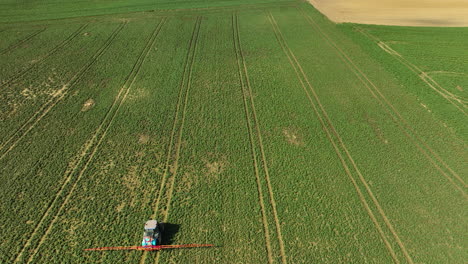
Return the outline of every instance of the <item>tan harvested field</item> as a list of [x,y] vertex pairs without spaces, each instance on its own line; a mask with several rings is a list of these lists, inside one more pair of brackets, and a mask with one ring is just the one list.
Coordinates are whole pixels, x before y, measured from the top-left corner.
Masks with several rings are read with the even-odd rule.
[[468,26],[468,0],[448,0],[444,1],[436,0],[355,0],[351,1],[347,0],[308,0],[312,5],[318,9],[330,19],[336,22],[348,22],[368,24],[391,25],[418,26],[445,26],[464,27]]

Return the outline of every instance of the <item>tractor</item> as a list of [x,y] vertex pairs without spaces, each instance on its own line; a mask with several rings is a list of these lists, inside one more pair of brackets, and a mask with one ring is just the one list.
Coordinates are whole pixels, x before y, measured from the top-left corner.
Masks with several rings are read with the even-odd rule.
[[161,245],[162,243],[162,238],[163,224],[158,222],[157,220],[148,220],[145,224],[143,238],[142,242],[142,246],[152,246]]

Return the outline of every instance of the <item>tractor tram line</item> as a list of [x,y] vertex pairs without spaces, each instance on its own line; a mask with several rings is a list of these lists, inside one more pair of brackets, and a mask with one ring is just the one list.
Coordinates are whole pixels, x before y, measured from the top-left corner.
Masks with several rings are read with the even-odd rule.
[[258,201],[260,206],[262,218],[263,230],[265,237],[265,244],[268,260],[269,263],[273,263],[273,258],[272,254],[270,233],[264,201],[262,187],[259,174],[259,168],[258,163],[256,157],[257,155],[254,147],[255,143],[253,136],[252,126],[251,125],[249,109],[247,104],[247,100],[245,95],[246,91],[244,85],[244,80],[241,69],[241,63],[239,57],[240,57],[238,49],[238,41],[237,34],[238,36],[237,28],[237,15],[235,14],[232,16],[233,34],[236,55],[236,59],[238,66],[238,73],[240,81],[241,87],[241,92],[243,99],[245,115],[248,131],[251,148],[252,157],[256,181],[258,196]]
[[[284,242],[282,236],[281,225],[276,207],[276,203],[272,186],[262,138],[257,115],[253,98],[253,94],[246,63],[243,53],[241,45],[239,30],[238,15],[234,13],[233,17],[234,39],[240,81],[244,103],[247,124],[250,140],[257,184],[257,188],[259,193],[259,201],[261,208],[265,234],[268,258],[270,263],[274,262],[275,258],[272,254],[271,242],[268,227],[267,214],[271,214],[274,222],[279,250],[279,255],[283,264],[287,264],[287,257],[285,250]],[[271,209],[269,213],[264,204],[263,199],[262,183],[264,180],[268,194],[268,198]],[[259,164],[262,164],[264,177],[262,182],[260,174]],[[257,161],[257,147],[260,154],[260,161]],[[256,146],[253,133],[256,135],[258,146]],[[253,132],[253,127],[255,127],[255,132]]]
[[[160,186],[151,218],[154,219],[159,212],[163,215],[162,222],[167,222],[176,179],[179,159],[182,145],[182,138],[189,95],[191,83],[192,70],[198,42],[198,38],[201,25],[202,18],[199,16],[195,22],[185,60],[185,64],[179,88],[178,96],[169,143],[167,149],[167,154]],[[145,263],[148,252],[145,251],[142,255],[139,263],[141,264]],[[160,258],[159,252],[157,252],[154,263],[158,263]],[[165,202],[164,210],[161,212],[162,208],[159,207]]]
[[[36,124],[61,100],[56,101],[50,105],[48,104],[56,98],[54,96],[52,99],[45,103],[43,107],[37,111],[29,120],[10,137],[11,138],[0,147],[0,151],[14,138],[16,134],[21,132],[21,130],[26,129],[9,147],[0,157],[0,160],[4,158],[29,131],[33,129]],[[30,247],[32,243],[32,239],[36,236],[39,231],[40,227],[43,223],[49,216],[55,205],[57,201],[67,187],[72,175],[68,173],[69,171],[67,168],[65,180],[56,194],[53,200],[49,204],[47,208],[33,231],[16,256],[14,262],[20,261],[23,254],[26,248]],[[97,51],[89,63],[78,72],[69,82],[69,85],[77,75],[79,76],[86,71],[101,54],[105,52],[115,37],[120,31],[123,28],[124,24],[120,24],[109,37],[102,47]],[[32,123],[28,128],[28,123],[32,122]],[[63,93],[62,95],[60,99],[64,97]]]
[[[21,252],[17,257],[15,263],[21,260],[21,255],[30,244],[31,244],[32,238],[36,236],[38,229],[42,224],[46,218],[48,218],[53,207],[59,206],[59,208],[52,218],[46,230],[37,243],[27,262],[30,263],[34,258],[47,237],[51,231],[60,214],[69,200],[78,183],[91,163],[106,135],[128,94],[132,86],[138,75],[140,69],[152,46],[153,46],[162,26],[164,25],[165,19],[164,17],[163,20],[159,22],[147,44],[142,51],[135,64],[125,81],[117,96],[99,127],[85,146],[85,149],[81,152],[80,156],[74,163],[73,168],[68,169],[69,175],[68,179],[57,194],[53,202],[44,216],[42,217],[41,222],[37,227],[35,231],[31,236],[27,244],[23,248]],[[78,171],[79,167],[82,167],[71,187],[67,186],[72,176]],[[69,187],[70,189],[63,200],[60,205],[54,205],[54,201],[62,200],[60,197]],[[126,23],[125,21],[119,28],[121,30]],[[107,48],[110,44],[108,42]]]

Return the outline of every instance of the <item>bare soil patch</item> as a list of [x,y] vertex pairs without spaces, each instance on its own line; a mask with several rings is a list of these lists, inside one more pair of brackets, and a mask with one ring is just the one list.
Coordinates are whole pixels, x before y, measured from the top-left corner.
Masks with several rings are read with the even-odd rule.
[[83,105],[81,111],[84,112],[88,111],[89,110],[94,107],[95,103],[96,102],[92,99],[88,99]]
[[140,133],[138,142],[141,144],[147,144],[150,140],[150,136],[146,134],[141,134]]
[[298,146],[303,146],[304,144],[302,137],[298,131],[297,129],[291,128],[284,128],[283,130],[283,134],[288,142],[293,145]]
[[225,157],[221,155],[215,155],[210,153],[206,157],[202,159],[205,165],[205,179],[218,179],[219,177],[224,171],[228,164],[226,157]]
[[468,26],[468,1],[464,0],[448,0],[444,1],[436,0],[381,0],[377,1],[373,0],[308,0],[312,5],[334,22],[349,22],[367,24],[414,26],[433,26],[444,27],[448,26],[459,27],[464,27]]

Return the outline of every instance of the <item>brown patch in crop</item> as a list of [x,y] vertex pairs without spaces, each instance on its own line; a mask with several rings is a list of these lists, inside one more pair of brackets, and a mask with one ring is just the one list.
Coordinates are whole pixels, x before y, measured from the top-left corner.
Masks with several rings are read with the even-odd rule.
[[83,32],[83,36],[89,36],[91,34],[89,32],[85,32],[84,34]]
[[207,179],[218,179],[219,177],[224,171],[228,164],[227,159],[223,156],[220,157],[211,153],[209,153],[206,157],[202,159],[205,165],[205,171],[204,175],[205,175]]
[[136,165],[132,166],[130,166],[128,173],[124,175],[123,179],[123,183],[129,190],[133,191],[138,188],[140,187],[141,183],[138,173],[138,168],[140,168]]
[[180,175],[180,183],[178,187],[178,192],[183,191],[187,192],[188,191],[196,184],[197,184],[198,180],[196,176],[193,172],[189,171],[187,171]]
[[120,213],[124,208],[125,206],[125,202],[121,202],[116,208],[116,211]]
[[420,103],[422,107],[424,107],[428,112],[432,112],[431,111],[425,104],[421,103]]
[[224,170],[224,166],[225,166],[223,162],[220,162],[216,161],[214,162],[208,162],[206,165],[207,170],[208,174],[215,174],[217,175],[221,174]]
[[33,91],[27,88],[25,88],[21,91],[21,95],[25,97],[27,99],[32,99],[36,98],[36,96],[33,92]]
[[27,220],[29,221],[26,221],[26,224],[30,225],[34,223],[35,222],[31,220]]
[[458,86],[457,84],[456,89],[460,91],[464,91],[462,87],[459,85]]
[[138,142],[141,144],[147,144],[150,140],[150,136],[146,134],[140,134],[139,137]]
[[103,174],[107,174],[112,170],[115,168],[115,164],[114,160],[110,159],[112,160],[110,160],[103,162],[104,163],[100,166],[101,170],[102,175]]
[[82,112],[86,112],[87,111],[94,107],[95,103],[96,102],[92,99],[88,99],[83,105],[81,109]]
[[303,139],[298,130],[299,129],[291,128],[284,128],[282,132],[288,142],[293,145],[298,146],[303,146],[304,144]]
[[75,218],[71,219],[66,219],[63,221],[65,225],[63,226],[66,226],[65,231],[71,235],[72,236],[76,235],[76,231],[82,224],[82,222],[78,219]]
[[128,95],[127,100],[128,101],[137,101],[141,100],[150,96],[150,94],[149,90],[140,88],[141,89],[134,89],[132,93]]
[[371,126],[375,134],[379,139],[382,142],[386,144],[388,144],[388,140],[385,137],[382,131],[375,120],[371,117],[370,117],[366,114],[365,118],[366,118],[367,123]]

